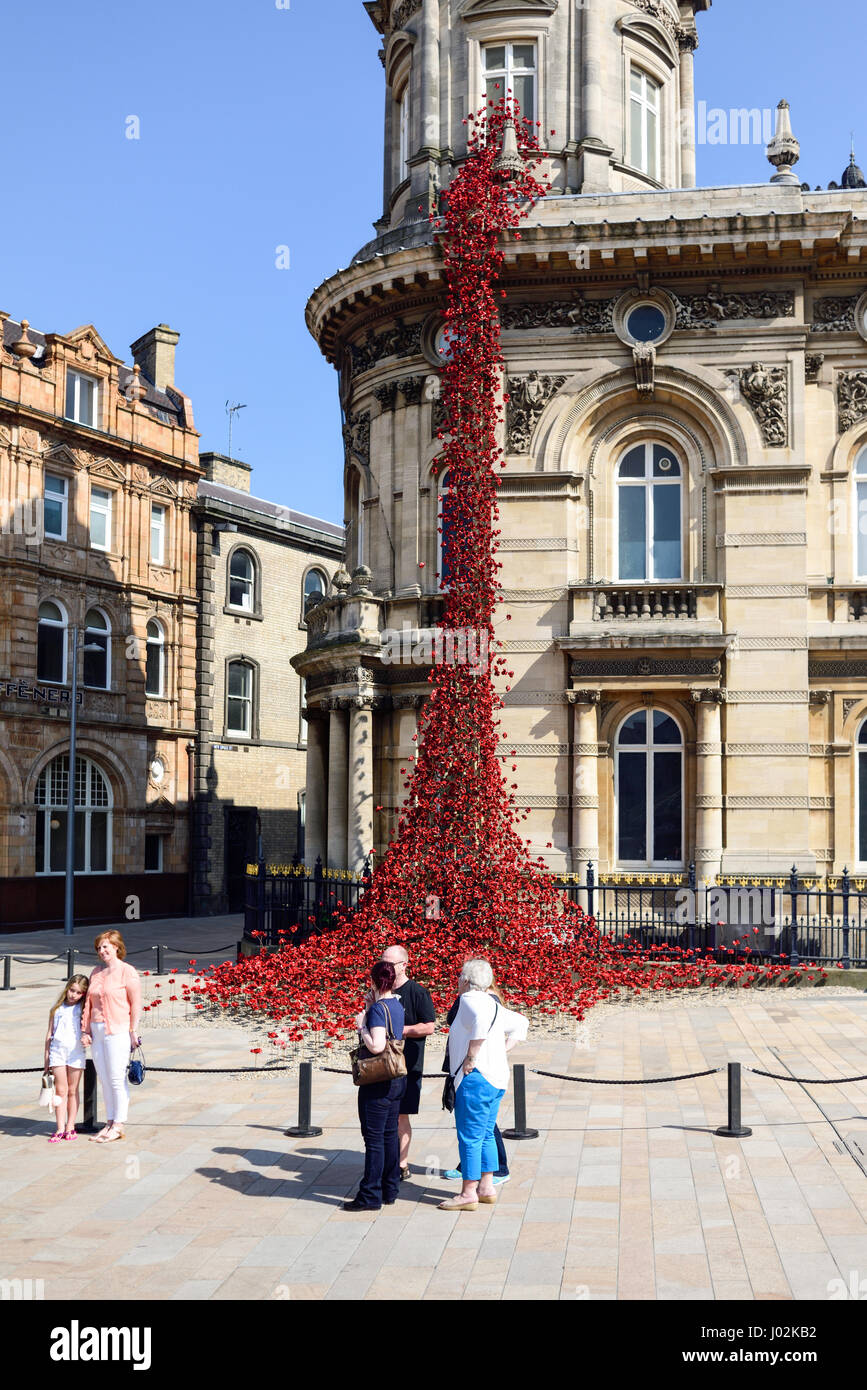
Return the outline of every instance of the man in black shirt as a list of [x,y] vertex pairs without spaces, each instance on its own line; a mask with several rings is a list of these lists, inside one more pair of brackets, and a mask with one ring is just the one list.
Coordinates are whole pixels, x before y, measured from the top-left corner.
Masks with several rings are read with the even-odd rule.
[[399,1118],[400,1159],[401,1179],[410,1177],[409,1152],[412,1135],[411,1116],[418,1114],[419,1109],[426,1037],[433,1033],[435,1028],[435,1011],[430,992],[407,976],[408,954],[403,946],[391,946],[385,950],[381,958],[394,966],[397,975],[391,991],[400,998],[405,1014],[404,1040],[405,1044],[404,1053],[407,1071],[407,1084]]

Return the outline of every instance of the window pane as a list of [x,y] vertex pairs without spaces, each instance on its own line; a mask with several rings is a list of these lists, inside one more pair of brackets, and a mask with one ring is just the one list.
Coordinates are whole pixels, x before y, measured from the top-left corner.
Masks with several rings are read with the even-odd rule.
[[646,471],[645,446],[639,445],[627,453],[620,465],[619,474],[620,478],[644,478]]
[[[66,843],[66,831],[67,817],[66,812],[58,811],[48,811],[50,844],[49,855],[49,872],[62,872],[65,867]],[[57,830],[51,828],[51,822],[56,822],[58,826]]]
[[108,868],[108,817],[106,812],[92,812],[90,818],[90,872],[105,872]]
[[62,683],[64,679],[63,660],[64,633],[62,628],[50,626],[40,623],[38,629],[37,666],[37,680]]
[[77,811],[75,815],[75,828],[74,871],[78,874],[86,869],[85,849],[87,813]]
[[505,83],[503,77],[493,79],[489,79],[486,83],[486,102],[496,105],[503,100],[505,93]]
[[251,669],[238,663],[232,663],[229,668],[229,679],[228,688],[230,696],[245,697],[249,696],[249,685],[251,673]]
[[857,741],[859,745],[867,744],[867,720],[861,726],[858,735]]
[[512,80],[513,95],[523,117],[530,119],[535,119],[535,79],[532,75],[517,76]]
[[646,172],[653,178],[658,177],[658,115],[654,112],[648,111],[646,116],[647,128],[647,155]]
[[494,70],[499,71],[505,69],[505,46],[487,46],[484,50],[485,66],[486,70],[490,71]]
[[531,43],[529,44],[517,44],[513,46],[513,65],[515,69],[533,69],[535,66],[535,45]]
[[231,577],[229,591],[229,606],[240,607],[248,610],[252,609],[252,587],[249,581],[239,578]]
[[859,795],[859,840],[858,857],[861,862],[867,862],[867,754],[860,753],[858,757]]
[[863,449],[856,460],[856,466],[855,470],[857,474],[862,475],[867,474],[867,449]]
[[101,650],[92,652],[84,651],[83,680],[85,685],[101,688],[108,688],[108,637],[92,632],[86,632],[86,646],[98,646]]
[[647,744],[647,715],[645,711],[635,713],[626,720],[621,729],[618,738],[619,744]]
[[146,695],[162,696],[162,648],[161,644],[149,641],[147,645],[146,664]]
[[244,550],[236,551],[232,557],[230,568],[230,575],[245,579],[252,578],[253,563],[250,557]]
[[678,751],[653,754],[654,772],[653,801],[654,821],[654,843],[653,856],[654,862],[672,862],[681,860],[681,755]]
[[108,627],[107,621],[100,611],[96,609],[92,609],[87,612],[85,620],[85,625],[87,629],[95,629],[98,631],[107,631]]
[[41,875],[45,870],[45,835],[46,817],[45,812],[41,811],[37,813],[36,822],[36,873]]
[[857,509],[858,513],[857,526],[857,571],[859,576],[867,576],[867,483],[857,483]]
[[642,580],[646,578],[646,488],[626,486],[619,489],[619,576],[620,580]]
[[79,399],[80,409],[79,421],[90,426],[96,425],[96,383],[83,378],[80,383]]
[[654,527],[653,542],[654,571],[653,579],[681,579],[680,497],[681,490],[679,485],[666,486],[661,485],[653,488]]
[[641,94],[642,88],[642,74],[637,70],[633,68],[631,72],[630,80],[631,92],[635,94]]
[[161,836],[153,834],[145,835],[145,872],[159,872],[162,867],[162,851]]
[[63,538],[63,508],[61,503],[46,498],[44,505],[44,527],[46,535]]
[[619,754],[618,781],[618,816],[619,838],[618,858],[624,862],[647,861],[646,808],[646,777],[647,755],[643,753],[623,753]]
[[151,511],[151,563],[163,564],[164,558],[165,508],[153,505]]
[[248,713],[249,705],[246,700],[230,697],[228,701],[227,726],[230,731],[241,733],[248,733]]
[[672,479],[681,475],[680,463],[666,447],[659,445],[654,445],[653,452],[653,476],[665,479]]
[[46,494],[51,494],[62,498],[66,496],[66,480],[54,475],[46,474],[44,482],[44,490]]
[[642,141],[642,107],[633,99],[630,103],[630,161],[633,166],[640,169],[644,168],[644,163]]
[[75,419],[75,408],[76,380],[73,373],[67,372],[66,395],[66,417],[70,419]]
[[681,735],[678,727],[673,718],[656,709],[653,713],[653,738],[654,744],[681,744]]

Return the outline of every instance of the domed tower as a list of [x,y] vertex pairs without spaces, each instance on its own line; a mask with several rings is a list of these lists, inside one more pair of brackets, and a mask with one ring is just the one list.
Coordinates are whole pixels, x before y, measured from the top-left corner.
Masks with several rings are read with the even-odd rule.
[[[358,870],[371,850],[383,853],[397,819],[431,668],[450,480],[439,471],[445,291],[428,218],[466,155],[467,115],[510,90],[538,126],[550,193],[503,243],[501,330],[504,395],[499,552],[504,601],[498,630],[513,673],[501,690],[525,835],[552,869],[679,884],[694,866],[699,884],[722,874],[774,874],[867,860],[867,797],[861,842],[854,758],[844,768],[835,750],[861,736],[867,788],[867,662],[835,658],[867,600],[867,543],[838,539],[826,519],[829,508],[867,507],[867,189],[809,192],[792,171],[800,150],[785,101],[766,157],[743,139],[744,185],[696,191],[692,118],[696,18],[711,0],[373,0],[365,6],[382,41],[385,90],[384,199],[374,238],[311,295],[307,327],[339,374],[345,455],[347,566],[307,615],[307,650],[292,661],[307,683],[306,861]],[[767,127],[761,113],[731,112],[740,130]]]

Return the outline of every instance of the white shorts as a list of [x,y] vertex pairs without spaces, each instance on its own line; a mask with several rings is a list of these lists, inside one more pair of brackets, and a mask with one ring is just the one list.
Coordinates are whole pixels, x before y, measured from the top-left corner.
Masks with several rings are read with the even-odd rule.
[[63,1066],[84,1070],[86,1062],[86,1057],[84,1049],[81,1043],[71,1047],[62,1043],[51,1042],[49,1053],[49,1066],[53,1068]]

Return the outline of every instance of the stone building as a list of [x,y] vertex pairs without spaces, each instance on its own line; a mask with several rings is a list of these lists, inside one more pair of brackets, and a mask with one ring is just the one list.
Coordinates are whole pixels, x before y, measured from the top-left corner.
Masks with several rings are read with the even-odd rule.
[[174,385],[174,357],[178,334],[161,324],[132,345],[133,367],[124,366],[90,324],[67,334],[38,332],[0,315],[0,837],[0,927],[60,924],[63,916],[73,632],[79,630],[79,716],[76,747],[76,921],[82,923],[184,912],[188,896],[188,743],[195,733],[195,648],[198,601],[190,517],[200,473],[191,403]]
[[343,556],[344,528],[250,495],[250,466],[217,453],[200,455],[204,476],[199,484],[195,515],[201,612],[198,645],[198,736],[193,864],[194,906],[197,912],[240,910],[243,906],[246,864],[256,859],[258,833],[267,862],[289,863],[296,853],[303,854],[304,791],[307,743],[301,679],[289,663],[306,641],[306,612],[312,601],[329,590]]
[[[418,709],[427,691],[427,669],[383,659],[385,631],[426,631],[442,609],[437,586],[439,528],[449,479],[436,478],[439,372],[450,348],[441,331],[445,301],[428,218],[466,154],[466,126],[462,122],[486,98],[502,97],[505,84],[539,122],[545,172],[553,188],[520,231],[506,237],[501,318],[507,404],[501,498],[503,613],[499,628],[514,674],[502,724],[517,750],[518,804],[532,809],[522,833],[556,871],[582,872],[589,860],[606,874],[676,874],[694,860],[701,881],[720,875],[867,869],[867,191],[853,158],[840,187],[810,191],[793,171],[798,149],[786,108],[778,108],[769,182],[695,189],[693,58],[697,16],[711,0],[375,0],[365,6],[381,38],[385,85],[384,204],[371,241],[312,294],[306,322],[341,382],[349,569],[310,616],[307,648],[295,668],[306,678],[308,703],[307,854],[356,869],[370,846],[382,852],[401,797],[401,762],[411,757]],[[762,149],[744,149],[744,175],[767,179]]]

